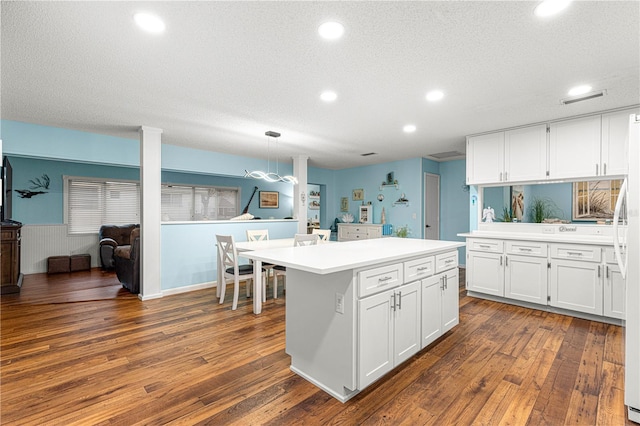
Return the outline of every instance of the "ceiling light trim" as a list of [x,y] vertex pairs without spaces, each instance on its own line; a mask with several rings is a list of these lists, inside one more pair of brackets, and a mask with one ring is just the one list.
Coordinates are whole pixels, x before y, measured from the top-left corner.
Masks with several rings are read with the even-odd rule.
[[564,105],[568,105],[579,102],[597,98],[607,95],[607,90],[601,90],[599,91],[591,92],[577,96],[566,98],[560,100],[560,104]]

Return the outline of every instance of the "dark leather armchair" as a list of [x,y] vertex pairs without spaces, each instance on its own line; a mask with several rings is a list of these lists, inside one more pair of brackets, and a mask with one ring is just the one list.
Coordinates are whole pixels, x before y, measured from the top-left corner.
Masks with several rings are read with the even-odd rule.
[[140,268],[140,228],[138,227],[131,231],[129,239],[131,243],[130,245],[123,245],[116,247],[114,254],[115,268],[118,279],[126,289],[135,294],[139,294]]
[[131,224],[127,225],[102,225],[99,231],[99,246],[101,264],[104,269],[112,269],[115,267],[114,252],[118,246],[127,246],[131,244],[130,238],[132,229],[139,228],[139,224]]

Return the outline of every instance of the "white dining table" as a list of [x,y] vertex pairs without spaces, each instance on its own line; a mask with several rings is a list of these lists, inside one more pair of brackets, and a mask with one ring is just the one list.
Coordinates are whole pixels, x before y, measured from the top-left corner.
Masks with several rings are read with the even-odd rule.
[[[235,244],[239,256],[246,252],[267,250],[285,248],[294,248],[294,238],[283,238],[281,239],[274,239],[255,241],[236,242]],[[262,286],[256,284],[259,284],[261,279],[262,261],[253,259],[254,269],[253,290],[253,310],[254,314],[260,314],[262,310]],[[218,277],[220,283],[223,280],[221,267],[219,265],[218,270]],[[319,240],[319,243],[329,243],[329,241],[323,241]]]

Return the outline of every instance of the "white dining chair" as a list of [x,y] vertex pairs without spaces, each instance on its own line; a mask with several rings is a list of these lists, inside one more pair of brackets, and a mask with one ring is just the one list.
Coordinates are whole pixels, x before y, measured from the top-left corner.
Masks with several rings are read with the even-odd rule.
[[[294,234],[294,247],[316,245],[320,239],[319,234]],[[278,276],[286,277],[286,267],[279,265],[275,265],[273,269],[274,275],[274,298],[277,298],[278,280]],[[283,290],[286,284],[287,283],[283,284]]]
[[[268,229],[262,229],[260,230],[246,230],[247,241],[260,241],[269,240],[269,233]],[[262,266],[266,271],[266,280],[268,285],[270,275],[275,276],[274,268],[275,264],[267,264],[263,263]],[[263,291],[263,302],[266,302],[266,291]],[[249,293],[246,295],[249,296]],[[253,261],[250,262],[253,263]]]
[[315,227],[312,231],[312,234],[315,234],[319,236],[319,240],[322,241],[329,241],[331,236],[331,230],[329,229],[316,229]]
[[[253,265],[249,264],[239,265],[237,251],[233,236],[220,235],[216,235],[218,250],[218,256],[219,258],[218,267],[222,268],[222,275],[223,282],[218,284],[220,287],[220,304],[224,303],[226,286],[227,280],[234,279],[234,293],[233,297],[232,310],[236,310],[239,296],[239,280],[245,280],[247,288],[247,294],[249,294],[249,281],[252,281],[254,277],[254,270]],[[262,272],[262,282],[263,294],[266,290],[266,283],[265,270],[263,267]]]

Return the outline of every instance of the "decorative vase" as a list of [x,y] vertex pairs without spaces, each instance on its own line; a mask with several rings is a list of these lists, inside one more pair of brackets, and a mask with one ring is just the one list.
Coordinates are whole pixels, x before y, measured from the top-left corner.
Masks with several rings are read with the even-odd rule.
[[381,214],[381,224],[386,224],[386,218],[385,209],[383,206]]

